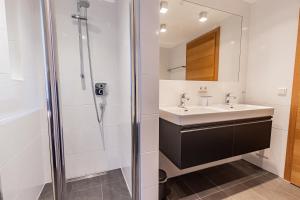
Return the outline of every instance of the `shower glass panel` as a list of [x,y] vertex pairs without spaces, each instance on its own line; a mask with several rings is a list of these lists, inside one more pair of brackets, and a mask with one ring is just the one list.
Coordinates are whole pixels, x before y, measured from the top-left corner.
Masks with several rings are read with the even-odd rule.
[[43,189],[45,184],[51,182],[51,175],[50,170],[48,137],[47,116],[45,107],[44,84],[44,62],[40,4],[40,0],[0,0],[0,103],[0,200],[29,200],[38,199],[40,194]]
[[[131,51],[130,0],[54,0],[54,6],[56,26],[60,100],[64,143],[64,155],[66,179],[66,198],[71,199],[89,199],[122,200],[131,199],[132,183],[132,171],[131,94]],[[51,188],[46,186],[39,199],[45,199]]]
[[[60,200],[131,200],[131,191],[137,194],[140,190],[132,190],[133,180],[138,182],[138,176],[132,176],[133,167],[137,172],[139,168],[132,160],[133,155],[138,155],[137,141],[133,144],[132,127],[137,128],[137,123],[132,123],[132,116],[137,117],[132,110],[136,110],[135,97],[135,80],[132,76],[135,71],[131,61],[135,58],[131,44],[132,40],[132,0],[0,0],[0,141],[0,200],[54,200],[55,196]],[[58,93],[56,85],[55,70],[57,66]],[[62,123],[62,138],[60,134],[59,122]],[[63,149],[58,148],[60,143],[63,138]],[[55,57],[57,53],[58,66],[55,65]],[[55,26],[51,26],[53,21],[52,14],[55,19]],[[51,157],[53,169],[51,177]],[[48,9],[52,3],[53,9]],[[66,180],[61,182],[64,178],[64,170]]]

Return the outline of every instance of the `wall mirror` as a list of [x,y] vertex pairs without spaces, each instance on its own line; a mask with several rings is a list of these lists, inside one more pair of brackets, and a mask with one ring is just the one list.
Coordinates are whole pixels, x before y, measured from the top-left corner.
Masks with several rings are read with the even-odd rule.
[[166,1],[162,0],[160,6],[161,6],[160,15],[160,80],[181,80],[204,81],[238,81],[239,79],[242,30],[242,17],[223,11],[217,10],[200,5],[195,2],[184,0],[172,0]]

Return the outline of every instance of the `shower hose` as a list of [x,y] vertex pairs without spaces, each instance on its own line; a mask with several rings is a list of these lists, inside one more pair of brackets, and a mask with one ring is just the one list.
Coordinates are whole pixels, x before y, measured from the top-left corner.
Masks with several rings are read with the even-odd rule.
[[103,150],[105,150],[105,143],[104,126],[103,121],[105,109],[106,105],[105,96],[101,96],[101,103],[100,101],[99,106],[98,108],[97,101],[95,91],[95,86],[93,69],[92,65],[91,54],[90,42],[89,29],[87,21],[87,19],[84,20],[78,19],[79,43],[80,52],[81,64],[81,72],[80,76],[82,80],[82,85],[83,89],[85,89],[85,85],[84,81],[85,77],[84,74],[83,55],[82,34],[82,29],[81,25],[82,21],[84,21],[86,30],[86,34],[88,59],[88,63],[90,74],[90,81],[93,99],[95,109],[100,132],[101,136]]

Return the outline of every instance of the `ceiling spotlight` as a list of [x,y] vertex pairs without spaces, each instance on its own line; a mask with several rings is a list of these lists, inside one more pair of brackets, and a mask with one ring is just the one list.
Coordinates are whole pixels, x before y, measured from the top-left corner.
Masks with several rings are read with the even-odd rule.
[[167,28],[166,24],[161,24],[160,27],[160,32],[163,33],[167,32]]
[[160,13],[163,13],[164,14],[168,12],[168,2],[166,1],[161,1],[160,4]]
[[208,19],[208,13],[204,11],[200,13],[199,16],[199,21],[203,23],[207,21]]

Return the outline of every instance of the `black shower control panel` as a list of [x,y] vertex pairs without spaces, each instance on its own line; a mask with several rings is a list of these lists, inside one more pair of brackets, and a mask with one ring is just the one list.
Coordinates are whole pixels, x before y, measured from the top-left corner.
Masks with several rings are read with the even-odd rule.
[[104,83],[96,83],[95,86],[95,94],[99,96],[103,96],[107,94],[106,89],[106,85],[108,84]]

